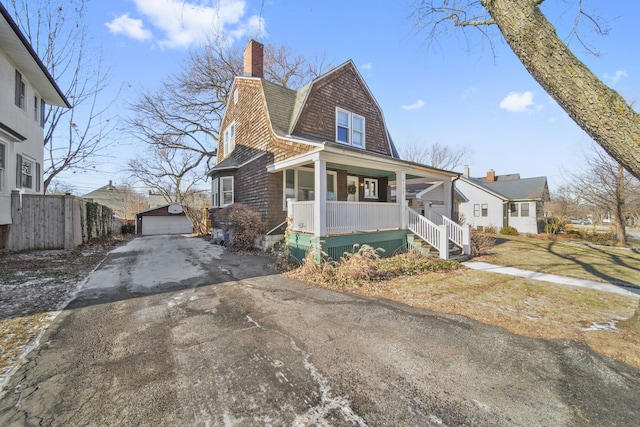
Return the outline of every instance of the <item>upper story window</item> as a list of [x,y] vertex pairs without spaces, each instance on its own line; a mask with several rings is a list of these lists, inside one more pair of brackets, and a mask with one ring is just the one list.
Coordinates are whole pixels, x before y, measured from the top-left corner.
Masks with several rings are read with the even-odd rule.
[[20,72],[16,69],[15,78],[15,103],[19,108],[25,109],[26,99],[26,85],[24,81]]
[[228,156],[235,148],[235,121],[226,128],[223,134],[224,142],[224,157]]
[[365,118],[349,111],[338,108],[336,110],[336,141],[362,148],[364,148],[365,142]]
[[37,94],[35,97],[34,95],[33,113],[33,117],[36,122],[39,122],[40,119],[39,114],[39,100]]
[[45,101],[44,99],[40,99],[40,126],[43,127],[45,126],[46,117],[45,114]]

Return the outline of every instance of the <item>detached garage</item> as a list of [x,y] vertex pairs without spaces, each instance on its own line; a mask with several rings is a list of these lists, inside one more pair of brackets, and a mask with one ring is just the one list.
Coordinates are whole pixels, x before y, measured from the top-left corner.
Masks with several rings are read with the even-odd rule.
[[186,216],[181,206],[177,204],[170,204],[136,213],[136,235],[143,235],[181,234],[189,234],[193,233],[193,227],[190,221]]

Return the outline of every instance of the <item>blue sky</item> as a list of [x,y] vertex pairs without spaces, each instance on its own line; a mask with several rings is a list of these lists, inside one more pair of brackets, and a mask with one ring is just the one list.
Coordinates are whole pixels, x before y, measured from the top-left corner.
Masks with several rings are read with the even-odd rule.
[[[388,128],[397,146],[439,143],[452,146],[465,146],[471,149],[469,164],[472,176],[482,176],[491,168],[498,174],[520,173],[522,177],[547,176],[552,190],[563,183],[567,171],[578,171],[582,165],[582,153],[588,149],[590,140],[532,78],[501,39],[494,38],[493,53],[488,43],[472,36],[468,45],[460,33],[452,32],[439,39],[436,45],[428,46],[425,33],[417,32],[412,18],[409,0],[393,2],[349,0],[224,0],[218,1],[146,0],[88,1],[88,22],[93,45],[103,52],[104,64],[110,71],[110,95],[118,98],[112,111],[125,116],[136,89],[154,89],[164,79],[177,71],[190,52],[197,51],[204,35],[217,27],[242,48],[250,36],[263,42],[289,46],[294,52],[309,56],[324,55],[328,63],[338,65],[349,59],[353,60],[384,112]],[[640,11],[637,2],[601,2],[582,0],[586,7],[603,18],[611,30],[608,36],[600,37],[589,31],[585,33],[587,40],[602,54],[598,57],[586,54],[578,44],[572,44],[573,50],[599,77],[629,100],[640,99],[640,57],[637,46],[640,35],[640,27],[634,22]],[[61,178],[82,193],[106,184],[110,178],[116,183],[123,182],[122,166],[129,157],[143,154],[143,147],[124,137],[94,171],[84,174],[65,175]],[[545,9],[561,36],[565,36],[575,17],[575,10],[567,8],[569,1],[547,0]]]

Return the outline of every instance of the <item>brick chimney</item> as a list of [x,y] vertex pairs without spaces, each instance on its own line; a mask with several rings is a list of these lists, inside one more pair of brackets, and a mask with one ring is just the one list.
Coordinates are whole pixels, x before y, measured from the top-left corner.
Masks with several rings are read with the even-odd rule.
[[486,182],[494,182],[495,180],[495,171],[492,169],[488,171],[486,177]]
[[244,75],[247,76],[263,78],[264,77],[263,66],[263,53],[264,45],[252,39],[249,42],[244,51]]

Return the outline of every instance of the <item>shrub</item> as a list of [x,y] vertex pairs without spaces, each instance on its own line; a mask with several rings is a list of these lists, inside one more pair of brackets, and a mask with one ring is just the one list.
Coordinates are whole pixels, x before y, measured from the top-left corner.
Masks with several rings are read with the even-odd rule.
[[506,226],[501,229],[500,232],[501,235],[508,235],[515,236],[519,235],[519,234],[516,228],[512,226]]
[[345,252],[337,266],[336,271],[336,280],[340,285],[353,284],[363,280],[367,281],[375,277],[377,268],[376,261],[381,258],[377,251],[385,251],[380,248],[376,249],[366,244],[362,245],[354,244],[352,253]]
[[124,224],[121,227],[121,234],[131,234],[135,233],[135,227],[134,225]]
[[544,227],[544,233],[549,234],[559,234],[564,231],[565,226],[565,222],[561,221],[558,217],[551,217],[546,219],[546,223]]
[[471,234],[470,248],[472,256],[479,256],[485,254],[495,245],[496,239],[484,233],[481,233],[476,231],[472,231]]
[[408,275],[415,275],[430,272],[437,272],[454,270],[460,268],[460,263],[454,260],[446,260],[428,255],[418,250],[413,250],[406,253],[383,259],[377,260],[377,275],[376,279],[386,279],[399,276]]
[[215,223],[228,232],[228,240],[223,243],[234,251],[251,250],[255,248],[255,239],[264,232],[264,225],[260,215],[244,204],[234,204],[214,212]]
[[496,227],[494,226],[488,226],[484,227],[484,232],[488,234],[496,234],[497,232]]

